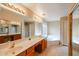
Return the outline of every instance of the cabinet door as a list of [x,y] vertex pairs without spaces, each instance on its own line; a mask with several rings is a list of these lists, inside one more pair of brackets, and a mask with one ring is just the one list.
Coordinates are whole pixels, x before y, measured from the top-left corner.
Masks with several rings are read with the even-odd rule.
[[47,48],[47,40],[45,40],[45,48]]
[[45,49],[47,46],[47,40],[43,39],[42,42],[42,50],[46,50]]
[[21,38],[21,34],[18,34],[14,35],[14,40],[22,39]]
[[34,46],[31,47],[26,50],[27,54],[27,56],[33,56],[34,52]]
[[34,54],[35,53],[31,52],[30,53],[25,56],[33,56]]
[[0,44],[3,43],[4,43],[4,37],[2,36],[0,36]]
[[45,49],[44,44],[45,46],[44,42],[44,38],[41,43],[42,45],[42,51]]

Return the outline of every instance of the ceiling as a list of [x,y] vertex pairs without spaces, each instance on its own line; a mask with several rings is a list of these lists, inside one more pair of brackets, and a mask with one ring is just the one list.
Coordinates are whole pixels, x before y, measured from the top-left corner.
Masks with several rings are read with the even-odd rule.
[[[25,12],[27,12],[26,14],[29,14],[30,17],[30,12],[32,12],[33,11],[33,13],[34,13],[40,16],[40,17],[42,17],[42,19],[44,19],[46,21],[50,22],[50,21],[59,21],[60,20],[60,17],[62,17],[67,15],[68,10],[67,10],[69,8],[70,11],[70,8],[69,7],[72,5],[73,3],[15,3],[15,4],[17,7],[23,9]],[[15,16],[18,18],[19,18],[19,16],[20,16],[20,18],[22,18],[25,19],[26,21],[29,21],[28,19],[26,19],[26,16],[25,17],[22,16],[17,14],[17,13],[14,13],[14,12],[12,13],[12,12],[10,12],[7,10],[6,12],[5,9],[1,10],[4,11],[4,13],[8,14],[9,13],[10,14],[11,13],[11,15],[15,15],[14,18],[15,18]],[[31,11],[27,12],[27,8],[28,8],[28,10],[31,10]],[[31,18],[30,21],[34,21]],[[70,5],[70,6],[69,5]],[[16,15],[15,15],[16,14]],[[6,15],[7,16],[7,15]],[[27,16],[28,17],[28,16]]]
[[68,15],[67,14],[67,7],[69,3],[25,3],[21,4],[27,7],[37,14],[44,18],[44,20],[49,21],[56,21],[60,20],[60,17]]

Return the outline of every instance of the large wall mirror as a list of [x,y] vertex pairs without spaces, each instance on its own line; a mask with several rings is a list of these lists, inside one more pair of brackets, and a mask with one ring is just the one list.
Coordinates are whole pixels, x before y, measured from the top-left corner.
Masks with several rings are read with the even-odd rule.
[[72,38],[73,50],[73,55],[78,55],[79,57],[79,4],[75,9],[72,14],[73,17],[72,22]]
[[[20,39],[21,34],[21,23],[17,24],[19,23],[7,20],[0,18],[0,44],[10,41],[16,40],[16,39]],[[20,36],[18,36],[19,34]],[[17,36],[17,37],[16,38],[16,36]],[[19,37],[20,38],[18,38],[18,37]]]
[[20,27],[22,26],[19,24],[16,23],[18,22],[13,22],[12,20],[12,22],[8,20],[2,19],[0,19],[0,35],[5,34],[18,33],[20,33],[20,30],[18,29],[22,29]]
[[9,33],[9,29],[8,31],[9,27],[9,23],[8,20],[2,19],[0,19],[0,34],[5,34]]
[[21,39],[22,29],[22,25],[21,21],[23,18],[23,16],[17,13],[5,8],[0,6],[0,44],[5,43],[9,41],[13,41],[16,40]]

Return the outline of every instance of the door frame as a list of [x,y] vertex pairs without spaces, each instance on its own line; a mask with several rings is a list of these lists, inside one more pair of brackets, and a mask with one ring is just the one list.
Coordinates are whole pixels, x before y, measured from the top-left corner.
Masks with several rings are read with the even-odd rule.
[[77,2],[73,7],[70,13],[69,12],[67,19],[68,17],[68,56],[73,56],[73,52],[72,43],[72,22],[73,20],[72,19],[73,15],[72,14],[76,8],[77,8],[79,4]]

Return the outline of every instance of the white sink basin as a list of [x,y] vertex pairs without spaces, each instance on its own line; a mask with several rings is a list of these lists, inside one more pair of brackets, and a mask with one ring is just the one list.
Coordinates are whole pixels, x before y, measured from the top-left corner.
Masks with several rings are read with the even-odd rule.
[[18,53],[23,47],[22,46],[18,46],[18,47],[11,48],[6,51],[5,55],[10,55],[8,56],[13,55],[14,55]]
[[0,50],[8,49],[10,46],[8,43],[2,43],[4,44],[0,44]]

